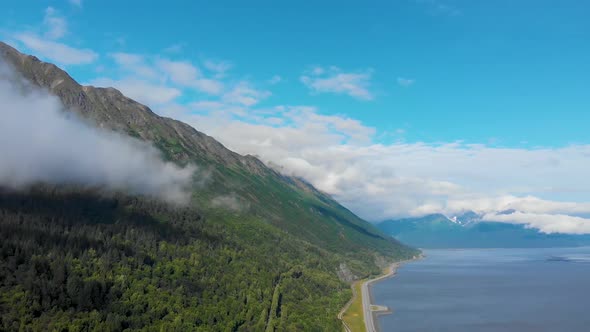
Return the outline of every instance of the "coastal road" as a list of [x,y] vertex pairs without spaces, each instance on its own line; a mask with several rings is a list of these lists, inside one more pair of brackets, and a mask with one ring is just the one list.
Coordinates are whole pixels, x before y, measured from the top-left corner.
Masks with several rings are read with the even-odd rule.
[[388,273],[373,279],[371,279],[363,283],[361,287],[363,311],[366,332],[377,332],[374,322],[374,316],[371,309],[371,299],[370,295],[369,288],[372,283],[395,275],[397,269],[400,263],[396,263],[391,266],[391,268]]
[[374,317],[373,312],[371,309],[371,300],[369,288],[371,284],[380,280],[394,276],[396,274],[397,270],[401,264],[421,259],[425,257],[423,253],[408,260],[395,263],[391,265],[389,272],[376,278],[369,280],[365,282],[361,285],[361,291],[363,311],[366,332],[377,332],[374,321]]

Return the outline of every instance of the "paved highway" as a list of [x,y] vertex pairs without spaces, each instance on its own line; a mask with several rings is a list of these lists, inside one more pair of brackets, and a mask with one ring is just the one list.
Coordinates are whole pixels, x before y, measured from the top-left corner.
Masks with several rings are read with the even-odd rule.
[[367,281],[363,283],[361,288],[362,296],[363,313],[364,317],[365,324],[365,328],[367,332],[377,332],[374,322],[374,317],[371,308],[371,301],[369,288],[372,283],[392,276],[396,273],[399,263],[394,263],[391,267],[390,271],[388,273],[376,278]]

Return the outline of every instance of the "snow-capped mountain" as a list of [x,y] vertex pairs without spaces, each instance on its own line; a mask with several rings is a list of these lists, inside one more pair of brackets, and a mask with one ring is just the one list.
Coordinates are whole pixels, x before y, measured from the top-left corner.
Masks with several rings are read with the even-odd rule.
[[[528,228],[524,225],[483,220],[483,215],[471,211],[467,211],[458,215],[449,217],[441,214],[428,215],[423,217],[384,221],[376,225],[384,232],[407,244],[422,248],[462,248],[485,247],[489,248],[506,247],[554,247],[590,245],[590,235],[554,234],[543,233],[533,228]],[[507,210],[497,214],[513,214],[515,210]]]

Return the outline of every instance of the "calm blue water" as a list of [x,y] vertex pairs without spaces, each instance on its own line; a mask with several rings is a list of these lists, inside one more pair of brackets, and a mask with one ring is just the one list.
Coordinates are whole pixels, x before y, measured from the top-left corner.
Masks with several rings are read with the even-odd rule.
[[427,259],[403,265],[398,271],[397,276],[373,285],[372,289],[373,299],[376,304],[386,305],[393,309],[394,314],[381,316],[378,320],[382,331],[519,331],[590,331],[590,247],[578,248],[430,250],[426,251]]

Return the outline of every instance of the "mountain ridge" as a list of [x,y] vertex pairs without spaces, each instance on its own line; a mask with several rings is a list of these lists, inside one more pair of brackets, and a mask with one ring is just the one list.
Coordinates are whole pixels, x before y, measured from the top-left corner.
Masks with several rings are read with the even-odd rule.
[[[295,177],[286,176],[267,166],[263,162],[251,155],[242,156],[228,149],[211,137],[196,130],[187,124],[170,118],[159,116],[149,108],[123,95],[119,90],[112,88],[100,88],[79,85],[69,74],[52,64],[43,62],[33,56],[23,54],[7,44],[0,42],[0,55],[9,61],[23,77],[36,85],[46,89],[52,94],[60,98],[67,111],[72,111],[84,118],[90,120],[98,127],[112,130],[151,142],[162,151],[167,159],[182,164],[196,161],[198,166],[214,168],[218,178],[222,178],[225,174],[219,174],[218,166],[221,165],[230,172],[241,172],[245,170],[254,175],[271,178],[283,186],[305,190],[330,205],[339,205],[333,198],[319,191],[307,182]],[[358,218],[352,218],[352,225],[361,225],[369,232],[385,239],[378,229]],[[230,187],[222,194],[230,194],[234,191],[247,191],[239,187]],[[350,216],[354,214],[342,207],[338,207]],[[248,191],[241,196],[252,196]]]
[[250,331],[255,330],[336,330],[342,327],[336,315],[352,294],[347,282],[377,274],[389,263],[414,256],[417,251],[393,239],[302,179],[281,174],[252,155],[242,156],[225,148],[221,143],[184,123],[157,115],[148,107],[126,97],[117,89],[83,86],[58,67],[22,53],[0,41],[0,59],[10,64],[25,80],[59,98],[66,112],[70,112],[97,127],[148,142],[157,148],[165,159],[181,166],[195,164],[207,174],[205,184],[193,179],[189,206],[176,208],[148,196],[103,192],[99,189],[39,184],[16,192],[0,187],[0,329],[9,331],[23,329],[36,331],[55,330],[82,331],[84,327],[107,331],[212,330]]
[[408,244],[422,248],[489,248],[512,247],[555,247],[582,246],[590,244],[590,236],[584,235],[556,234],[546,234],[524,225],[490,221],[484,221],[480,215],[468,210],[466,213],[450,218],[442,214],[434,214],[421,217],[382,221],[377,225],[381,230]]
[[[50,93],[59,97],[67,110],[73,111],[85,118],[93,121],[96,126],[103,128],[108,128],[126,134],[135,134],[146,140],[153,140],[154,134],[146,128],[150,122],[160,120],[171,130],[184,139],[183,143],[189,143],[187,149],[203,150],[216,157],[218,161],[229,163],[241,162],[254,167],[261,166],[250,157],[240,155],[227,149],[220,143],[211,137],[200,132],[185,123],[166,117],[159,116],[148,107],[126,96],[120,91],[114,87],[103,88],[79,84],[66,72],[53,64],[41,61],[37,57],[21,53],[10,45],[0,41],[0,51],[3,58],[8,60],[25,78],[36,85],[47,89]],[[176,155],[175,158],[182,161],[186,159],[187,155]],[[110,112],[106,110],[111,107],[117,109],[118,113]],[[146,131],[133,132],[137,127],[146,129]]]

